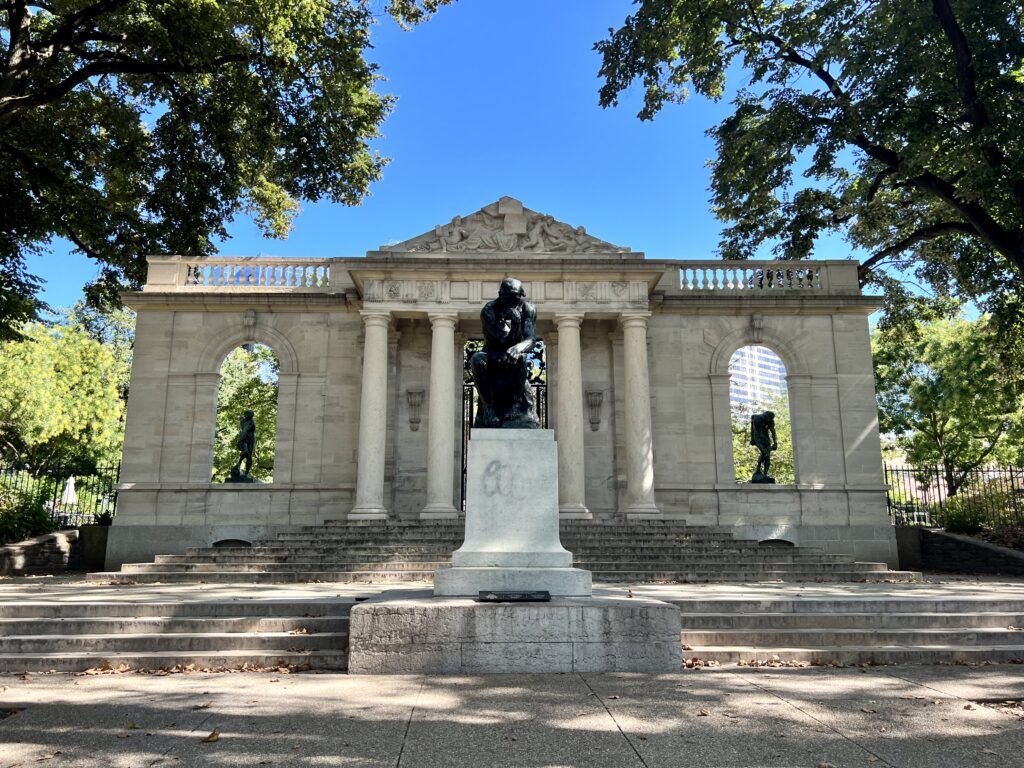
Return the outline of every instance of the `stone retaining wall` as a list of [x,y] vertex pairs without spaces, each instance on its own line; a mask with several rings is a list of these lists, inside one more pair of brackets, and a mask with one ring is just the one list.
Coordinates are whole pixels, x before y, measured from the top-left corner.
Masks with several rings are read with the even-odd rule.
[[79,532],[75,528],[44,535],[20,542],[0,547],[0,574],[13,576],[64,571],[75,567],[78,553]]
[[945,531],[912,526],[898,526],[896,530],[900,564],[901,568],[942,572],[1015,575],[1024,575],[1024,552],[1003,547],[971,537],[949,533]]

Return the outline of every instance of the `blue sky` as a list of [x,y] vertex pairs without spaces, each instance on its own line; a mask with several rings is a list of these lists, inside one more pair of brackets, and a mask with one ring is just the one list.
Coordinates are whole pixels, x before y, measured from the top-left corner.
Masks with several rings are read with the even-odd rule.
[[[229,225],[230,238],[219,249],[225,255],[358,256],[387,242],[403,240],[507,195],[574,225],[582,224],[595,236],[659,258],[713,258],[721,226],[709,210],[707,162],[715,148],[704,132],[729,112],[728,100],[716,104],[695,96],[684,105],[667,107],[652,123],[638,121],[640,89],[628,94],[617,109],[602,110],[597,103],[599,58],[592,45],[627,16],[632,4],[627,0],[462,0],[408,33],[386,18],[374,29],[375,49],[369,53],[387,79],[379,88],[398,96],[398,105],[384,125],[376,149],[393,160],[362,206],[350,208],[325,202],[304,204],[288,240],[266,240],[249,221],[241,218]],[[66,244],[56,243],[52,254],[31,260],[31,270],[47,281],[43,299],[55,306],[72,304],[97,270],[87,258],[70,254]],[[848,252],[839,241],[830,241],[818,250],[818,257],[845,258]]]

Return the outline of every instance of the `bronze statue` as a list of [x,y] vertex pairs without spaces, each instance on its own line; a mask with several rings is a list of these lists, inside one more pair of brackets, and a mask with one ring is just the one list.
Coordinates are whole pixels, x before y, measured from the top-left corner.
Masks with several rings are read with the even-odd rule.
[[518,279],[506,278],[501,282],[497,298],[485,304],[481,312],[481,320],[484,336],[484,345],[482,351],[475,353],[470,360],[480,404],[473,426],[479,428],[517,428],[535,429],[540,427],[529,377],[528,354],[538,342],[535,336],[536,312],[534,305],[526,300],[524,288]]
[[[255,481],[251,478],[251,471],[256,444],[256,428],[253,410],[246,410],[240,418],[240,430],[236,442],[236,447],[240,453],[238,461],[231,470],[228,482],[243,483]],[[245,467],[243,472],[242,467],[244,462]]]
[[750,482],[754,483],[775,484],[775,479],[770,476],[771,452],[777,450],[778,445],[773,412],[767,411],[760,414],[752,414],[751,419],[751,425],[750,444],[757,448],[760,454],[757,465]]

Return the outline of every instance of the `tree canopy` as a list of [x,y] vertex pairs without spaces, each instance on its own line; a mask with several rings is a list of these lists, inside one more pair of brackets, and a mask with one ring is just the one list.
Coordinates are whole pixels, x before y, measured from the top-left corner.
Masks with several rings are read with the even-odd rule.
[[86,473],[100,465],[115,464],[119,461],[123,432],[124,402],[118,385],[127,378],[130,362],[118,356],[113,348],[93,339],[82,326],[50,326],[34,323],[22,328],[22,340],[0,342],[0,464],[36,473],[60,466],[72,471]]
[[[103,266],[101,277],[90,286],[93,301],[111,297],[119,286],[143,281],[146,253],[210,254],[233,216],[248,213],[268,236],[286,236],[299,200],[329,199],[347,205],[359,204],[387,161],[369,147],[394,100],[376,91],[376,67],[365,59],[374,12],[372,0],[307,0],[273,3],[251,0],[0,0],[0,293],[0,338],[12,336],[23,321],[36,317],[38,281],[26,272],[25,256],[45,250],[54,237],[62,237]],[[389,0],[387,12],[403,25],[419,22],[449,0]]]
[[717,215],[728,223],[719,248],[726,258],[745,258],[768,246],[781,258],[806,258],[821,234],[841,231],[852,245],[871,254],[861,264],[862,280],[884,283],[893,309],[905,308],[912,297],[898,278],[913,276],[937,298],[957,294],[979,301],[1001,322],[1004,342],[1021,341],[1024,313],[1019,284],[1024,272],[1024,13],[1019,2],[955,0],[865,2],[861,0],[639,0],[636,11],[595,46],[602,56],[600,104],[610,107],[635,80],[644,86],[641,119],[652,119],[666,104],[684,101],[690,89],[713,100],[724,96],[727,75],[739,64],[748,80],[735,97],[732,114],[710,131],[718,149],[712,163],[712,202]]
[[910,462],[916,465],[936,465],[942,468],[949,495],[955,495],[973,470],[997,461],[1019,464],[1024,457],[1024,378],[1017,371],[1004,368],[992,354],[992,330],[984,317],[972,321],[959,318],[934,320],[908,328],[891,328],[876,332],[873,340],[876,383],[882,432],[894,434]]

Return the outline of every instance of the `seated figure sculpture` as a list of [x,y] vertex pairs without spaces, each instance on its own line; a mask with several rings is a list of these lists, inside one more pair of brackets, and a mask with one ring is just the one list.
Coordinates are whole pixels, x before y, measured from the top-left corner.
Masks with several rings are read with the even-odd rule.
[[520,281],[514,278],[506,278],[501,282],[497,298],[488,302],[480,312],[484,338],[483,350],[472,355],[470,362],[479,398],[479,406],[473,426],[479,428],[503,428],[536,429],[540,427],[529,377],[528,354],[538,342],[535,336],[536,312],[534,305],[525,299],[525,291]]
[[773,412],[767,411],[760,414],[751,415],[751,429],[750,444],[756,447],[759,452],[758,462],[750,482],[754,483],[775,484],[775,479],[770,476],[771,456],[772,451],[777,450],[778,445]]

